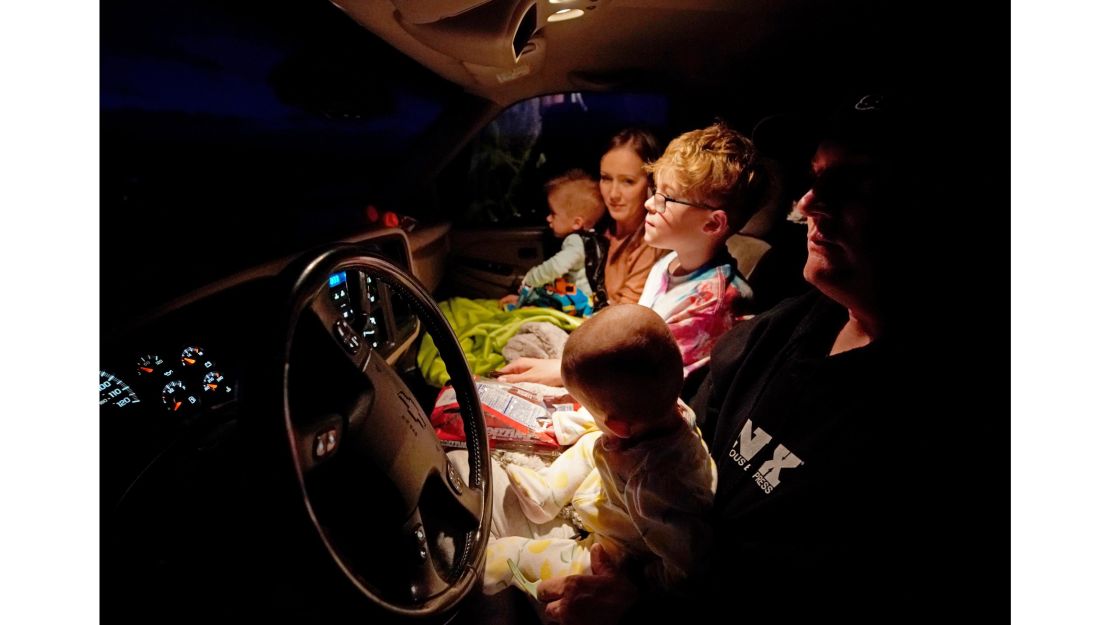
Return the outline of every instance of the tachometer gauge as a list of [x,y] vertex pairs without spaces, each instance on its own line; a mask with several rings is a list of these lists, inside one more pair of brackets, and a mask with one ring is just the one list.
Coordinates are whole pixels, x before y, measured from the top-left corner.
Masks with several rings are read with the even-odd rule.
[[101,369],[100,374],[100,406],[118,409],[140,403],[140,399],[134,390],[119,378]]

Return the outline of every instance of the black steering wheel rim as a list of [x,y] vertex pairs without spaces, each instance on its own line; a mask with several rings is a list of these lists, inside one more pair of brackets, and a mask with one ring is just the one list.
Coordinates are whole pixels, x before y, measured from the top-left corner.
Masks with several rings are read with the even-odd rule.
[[[481,579],[491,517],[490,458],[481,406],[469,367],[453,331],[431,296],[412,276],[360,245],[342,245],[308,257],[291,267],[293,277],[283,356],[282,400],[285,431],[306,513],[333,562],[354,587],[371,602],[390,613],[418,618],[442,614],[454,609]],[[344,344],[339,319],[328,318],[328,306],[321,306],[329,277],[339,271],[353,271],[380,281],[407,304],[437,345],[457,394],[464,424],[469,458],[469,484],[463,484],[437,441],[429,420],[404,383],[370,346]],[[319,467],[341,466],[332,457],[313,458],[313,433],[334,429],[340,441],[336,457],[357,458],[343,467],[376,467],[386,474],[385,481],[395,487],[407,512],[401,532],[427,541],[424,546],[413,546],[412,552],[426,556],[386,565],[397,568],[412,592],[405,596],[383,589],[365,569],[378,567],[372,558],[352,556],[350,542],[336,533],[357,531],[342,527],[343,521],[327,522],[330,491],[313,487],[314,474],[343,471]],[[335,428],[316,418],[306,426],[291,390],[297,388],[296,372],[310,367],[298,364],[296,346],[305,327],[313,328],[319,343],[321,329],[331,335],[336,353],[343,352],[369,381],[368,400],[353,401],[350,414],[330,418]],[[446,499],[448,508],[463,510],[466,522],[451,556],[438,553],[425,527],[431,525],[425,500]],[[447,556],[452,564],[437,567],[427,561],[441,562]],[[346,476],[347,486],[359,479]]]

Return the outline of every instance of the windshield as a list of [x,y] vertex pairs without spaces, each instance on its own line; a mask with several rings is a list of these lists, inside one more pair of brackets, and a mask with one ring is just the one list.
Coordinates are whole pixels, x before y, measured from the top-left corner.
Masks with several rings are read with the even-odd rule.
[[662,94],[632,93],[584,93],[574,92],[536,97],[520,102],[505,110],[482,130],[440,178],[441,197],[455,197],[461,208],[453,217],[454,224],[462,226],[543,226],[548,212],[543,183],[576,167],[597,178],[600,155],[606,151],[610,138],[622,128],[633,126],[644,128],[665,137],[673,122],[670,98]]
[[[264,6],[209,2],[142,3],[129,1],[104,5],[101,68],[101,239],[102,275],[117,274],[125,267],[131,282],[152,286],[140,294],[152,304],[238,270],[365,229],[365,207],[376,201],[411,146],[454,101],[464,98],[462,91],[383,43],[329,3],[270,3]],[[104,297],[105,306],[130,304]],[[128,290],[121,298],[141,296]]]

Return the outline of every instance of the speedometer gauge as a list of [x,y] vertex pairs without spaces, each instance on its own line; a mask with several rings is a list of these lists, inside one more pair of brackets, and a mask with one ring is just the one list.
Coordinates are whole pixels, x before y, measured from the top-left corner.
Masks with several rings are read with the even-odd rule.
[[119,378],[101,369],[100,374],[100,406],[118,409],[131,405],[140,403],[140,399],[134,390]]

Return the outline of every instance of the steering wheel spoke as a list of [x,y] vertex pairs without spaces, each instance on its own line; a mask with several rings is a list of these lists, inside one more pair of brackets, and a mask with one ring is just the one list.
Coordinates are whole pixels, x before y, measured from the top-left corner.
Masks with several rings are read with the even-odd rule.
[[429,531],[424,524],[418,508],[411,515],[402,528],[401,542],[406,544],[406,549],[409,553],[408,572],[407,578],[410,583],[407,590],[414,601],[421,601],[446,589],[450,584],[439,571],[436,562],[450,563],[454,558],[453,548],[450,553],[443,553],[445,547],[436,543],[436,536],[429,536]]
[[446,461],[446,470],[439,474],[447,493],[451,493],[457,503],[466,523],[475,528],[481,525],[483,509],[483,489],[479,487],[473,487],[466,485],[462,477],[451,463]]
[[303,382],[290,391],[290,439],[301,471],[311,471],[337,455],[345,446],[352,428],[358,426],[375,401],[375,384],[366,370],[373,350],[360,346],[350,351],[336,340],[335,327],[345,321],[317,297],[301,319],[293,346],[295,353],[294,364],[305,362],[311,369],[307,374],[297,368],[290,372]]
[[345,421],[343,417],[337,414],[332,413],[319,416],[306,423],[299,423],[292,438],[292,443],[296,450],[295,456],[301,470],[307,473],[315,469],[338,454],[345,435]]
[[372,354],[366,370],[375,383],[374,403],[366,414],[352,418],[348,445],[363,455],[377,459],[380,466],[398,490],[408,510],[416,508],[429,476],[447,463],[446,456],[425,413],[401,379],[377,354]]
[[365,370],[370,354],[374,352],[342,314],[331,305],[327,298],[317,297],[312,300],[310,307],[312,314],[318,321],[321,328],[332,337],[339,352],[345,355],[358,370]]

